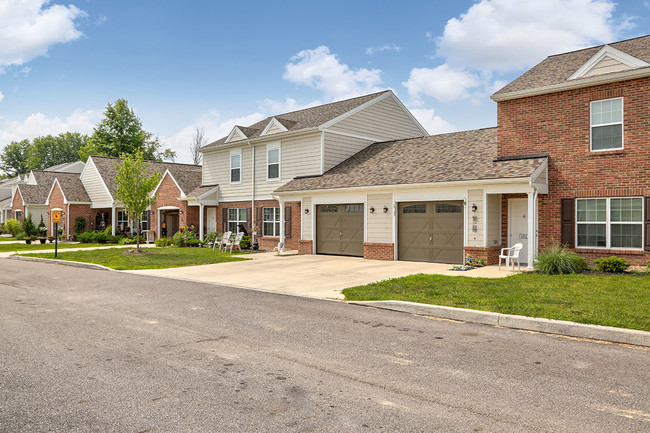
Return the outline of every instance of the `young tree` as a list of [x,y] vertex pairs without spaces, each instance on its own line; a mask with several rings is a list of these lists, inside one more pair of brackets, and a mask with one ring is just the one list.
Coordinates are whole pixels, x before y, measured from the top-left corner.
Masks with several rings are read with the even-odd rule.
[[12,142],[4,148],[3,152],[0,155],[0,168],[6,173],[13,177],[19,174],[29,172],[29,161],[28,163],[30,143],[28,139],[17,142]]
[[146,210],[156,199],[156,195],[151,196],[151,193],[159,182],[161,177],[160,173],[156,171],[149,173],[149,163],[145,161],[142,151],[138,151],[134,155],[122,154],[122,165],[115,164],[116,172],[115,180],[117,185],[116,192],[116,198],[121,201],[130,218],[135,218],[137,230],[137,250],[140,251],[140,224],[141,218]]
[[198,150],[206,144],[205,134],[203,128],[197,128],[191,142],[190,148],[192,155],[192,160],[193,164],[201,164],[202,160],[202,153]]
[[165,158],[175,157],[175,153],[169,149],[162,149],[157,137],[143,129],[141,122],[132,109],[128,107],[128,102],[124,99],[118,99],[114,104],[108,103],[104,114],[105,118],[97,125],[87,145],[80,149],[79,156],[85,162],[90,155],[98,155],[118,157],[125,154],[131,155],[140,152],[145,160],[161,160]]

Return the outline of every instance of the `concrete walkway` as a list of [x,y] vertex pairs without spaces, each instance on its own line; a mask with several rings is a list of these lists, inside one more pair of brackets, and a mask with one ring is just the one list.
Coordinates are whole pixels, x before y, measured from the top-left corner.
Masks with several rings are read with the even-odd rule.
[[340,291],[345,288],[418,273],[474,277],[498,278],[512,274],[503,270],[499,271],[495,265],[462,272],[449,270],[452,265],[417,262],[368,260],[363,258],[319,255],[285,255],[279,256],[275,253],[269,252],[249,255],[254,260],[177,268],[129,271],[124,272],[219,284],[326,299],[344,299]]

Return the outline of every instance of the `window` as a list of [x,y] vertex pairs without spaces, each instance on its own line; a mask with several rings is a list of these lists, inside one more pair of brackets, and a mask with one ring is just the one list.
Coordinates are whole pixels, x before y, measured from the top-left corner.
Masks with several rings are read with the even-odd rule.
[[462,207],[461,205],[457,205],[444,203],[437,203],[436,206],[436,213],[462,213]]
[[228,211],[228,231],[236,233],[240,230],[238,228],[240,224],[246,226],[247,218],[247,208],[229,208]]
[[141,231],[148,230],[148,218],[150,211],[145,211],[142,215],[140,222],[141,230]]
[[241,183],[241,148],[236,150],[231,150],[230,155],[230,183]]
[[116,227],[119,231],[124,232],[129,225],[129,220],[127,212],[123,211],[117,211],[117,223]]
[[280,180],[280,147],[278,143],[274,145],[267,145],[267,180]]
[[356,213],[363,212],[363,205],[351,204],[353,205],[345,205],[345,212],[348,213]]
[[270,208],[263,208],[263,236],[271,236],[276,237],[280,235],[280,207],[272,207]]
[[594,151],[617,149],[623,148],[623,98],[611,99],[591,102],[591,150]]
[[643,198],[601,198],[597,199],[577,199],[577,247],[624,248],[632,248],[639,249],[643,247]]
[[403,208],[403,213],[406,214],[410,214],[414,213],[415,214],[419,213],[423,214],[426,213],[426,204],[413,204],[415,205],[411,205],[405,206]]
[[319,209],[321,213],[337,213],[338,211],[338,206],[336,205],[322,205],[324,206],[320,206]]

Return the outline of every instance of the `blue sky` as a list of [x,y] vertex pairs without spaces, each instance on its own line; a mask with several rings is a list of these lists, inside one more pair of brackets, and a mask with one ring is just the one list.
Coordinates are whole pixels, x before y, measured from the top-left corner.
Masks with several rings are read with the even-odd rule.
[[646,1],[571,0],[395,1],[264,2],[81,0],[23,0],[0,0],[0,149],[13,140],[69,131],[91,133],[107,103],[125,97],[148,131],[158,135],[163,144],[177,151],[179,163],[189,161],[189,144],[196,127],[203,127],[210,142],[228,133],[234,124],[249,124],[267,116],[388,88],[393,89],[431,134],[496,125],[496,105],[488,96],[548,55],[650,33],[650,3]]

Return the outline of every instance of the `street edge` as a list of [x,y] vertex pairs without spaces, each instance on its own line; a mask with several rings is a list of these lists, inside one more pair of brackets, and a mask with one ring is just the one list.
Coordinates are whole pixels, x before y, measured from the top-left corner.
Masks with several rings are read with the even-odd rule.
[[537,318],[452,307],[424,304],[405,301],[348,301],[349,304],[353,304],[433,317],[494,326],[581,338],[650,347],[650,332],[606,326],[585,324],[566,321],[542,318]]
[[37,262],[44,262],[49,263],[89,269],[115,271],[114,269],[102,265],[83,262],[70,261],[64,260],[54,259],[35,257],[29,257],[18,255],[13,255],[6,258],[15,260],[19,260]]

